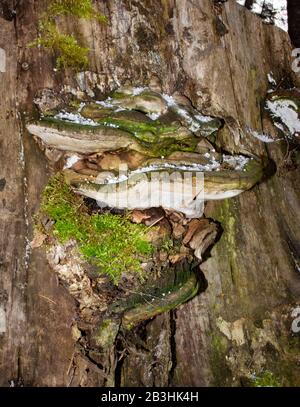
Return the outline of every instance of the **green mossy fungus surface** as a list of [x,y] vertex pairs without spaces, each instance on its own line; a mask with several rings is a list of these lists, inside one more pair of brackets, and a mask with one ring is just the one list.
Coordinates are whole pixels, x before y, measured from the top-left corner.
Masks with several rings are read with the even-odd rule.
[[62,33],[58,30],[56,23],[56,18],[60,16],[70,16],[87,19],[95,19],[104,25],[107,21],[106,17],[96,11],[93,7],[91,0],[54,0],[49,6],[45,14],[39,19],[39,26],[40,36],[28,46],[39,46],[49,51],[56,56],[56,65],[57,69],[67,68],[71,68],[77,71],[87,68],[89,63],[88,56],[90,49],[80,45],[74,35],[70,35]]
[[144,147],[148,152],[148,155],[155,157],[167,156],[176,151],[189,152],[194,152],[199,141],[193,134],[188,137],[180,138],[175,134],[177,130],[176,126],[169,126],[161,125],[160,121],[155,121],[152,123],[144,123],[112,118],[104,118],[106,119],[96,120],[101,124],[108,127],[112,125],[116,128],[130,133],[133,137],[139,141],[140,145]]
[[120,129],[128,132],[132,134],[139,139],[146,142],[154,143],[159,141],[159,138],[163,137],[165,134],[169,134],[175,133],[178,127],[174,126],[167,126],[161,125],[160,121],[146,122],[141,122],[130,120],[116,118],[110,117],[102,119],[96,121],[107,126],[113,126]]
[[[112,325],[122,315],[122,328],[126,330],[131,330],[142,322],[175,308],[193,298],[199,291],[203,289],[203,285],[197,274],[198,262],[185,259],[173,265],[169,265],[160,271],[159,275],[152,271],[149,275],[146,283],[137,291],[132,292],[128,297],[116,299],[110,306],[108,314],[112,320]],[[96,333],[98,343],[105,341],[106,337],[106,321]]]
[[[158,158],[162,156],[167,156],[174,152],[180,151],[185,152],[194,152],[199,139],[193,135],[190,136],[182,140],[177,140],[173,137],[161,137],[161,132],[158,136],[148,132],[141,133],[141,132],[134,130],[130,130],[127,126],[126,130],[133,140],[137,140],[142,149],[144,154],[154,158]],[[77,132],[88,130],[90,132],[96,134],[99,128],[110,128],[109,124],[98,121],[100,126],[96,126],[69,122],[51,117],[47,117],[39,120],[38,124],[39,124],[54,128],[60,131],[67,129]],[[126,128],[121,126],[117,129],[123,130]],[[151,139],[151,142],[145,140],[147,135],[147,140]],[[153,140],[155,137],[155,143]]]
[[199,286],[196,275],[195,273],[190,273],[188,279],[178,284],[174,283],[175,284],[169,287],[164,287],[164,289],[150,301],[144,298],[141,302],[136,304],[135,306],[124,313],[122,320],[122,326],[129,331],[143,321],[176,308],[194,297],[199,292]]
[[138,225],[131,223],[127,216],[114,215],[108,212],[101,214],[89,214],[82,197],[75,195],[70,186],[65,183],[64,178],[62,174],[58,174],[51,178],[42,195],[41,207],[40,211],[51,218],[54,223],[52,233],[61,243],[65,243],[73,238],[77,241],[80,253],[82,254],[83,258],[99,268],[99,274],[104,273],[110,276],[114,284],[118,284],[123,273],[136,273],[141,277],[143,276],[141,264],[145,257],[149,257],[153,251],[153,245],[146,240],[147,227],[143,225]]

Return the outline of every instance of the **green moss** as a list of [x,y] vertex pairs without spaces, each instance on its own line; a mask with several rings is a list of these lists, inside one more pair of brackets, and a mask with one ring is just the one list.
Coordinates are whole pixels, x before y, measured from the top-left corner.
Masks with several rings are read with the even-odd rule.
[[231,199],[224,199],[218,207],[215,217],[221,224],[224,230],[222,241],[224,242],[232,270],[233,271],[237,269],[237,253],[235,249],[236,247],[236,241],[237,237],[236,236],[237,232],[236,227],[237,222],[235,214],[235,210],[232,206],[233,202]]
[[159,138],[168,133],[176,132],[177,128],[174,126],[165,126],[161,125],[159,121],[147,122],[143,122],[125,119],[106,117],[97,121],[107,126],[113,126],[120,129],[128,132],[132,134],[137,138],[142,141],[153,143],[157,142]]
[[137,132],[146,132],[144,131],[150,132],[154,134],[156,134],[159,130],[158,126],[154,124],[154,122],[149,123],[145,122],[141,122],[130,120],[115,118],[106,117],[106,118],[100,120],[98,121],[106,125],[113,125],[124,130],[136,133]]
[[88,64],[88,57],[89,49],[79,45],[77,41],[73,36],[60,33],[54,23],[50,21],[42,21],[40,25],[40,30],[41,36],[32,43],[31,46],[40,46],[56,55],[57,55],[56,64],[57,69],[66,68],[72,68],[79,70],[87,68]]
[[[172,137],[161,137],[160,133],[155,142],[150,142],[142,138],[141,133],[131,132],[127,131],[128,135],[137,140],[142,148],[144,149],[144,153],[151,157],[156,157],[167,156],[174,152],[182,151],[185,152],[194,152],[199,141],[199,139],[192,135],[182,140],[176,140],[176,136]],[[46,126],[55,128],[61,130],[68,128],[79,132],[88,130],[97,133],[97,130],[101,127],[110,127],[104,124],[107,119],[99,121],[99,126],[74,123],[65,121],[51,117],[45,117],[37,123],[40,124],[45,124]],[[146,137],[147,132],[144,132],[144,136]],[[151,132],[151,137],[154,137]],[[119,127],[120,131],[121,127]]]
[[156,135],[157,129],[153,125],[145,123],[136,122],[128,120],[108,118],[97,120],[105,126],[112,126],[131,133],[137,138],[142,141],[148,142],[152,143],[157,141],[157,137]]
[[119,325],[118,321],[110,319],[105,319],[97,330],[94,336],[94,340],[96,341],[97,346],[100,346],[103,350],[113,346],[114,342],[119,330]]
[[212,334],[211,341],[210,357],[211,365],[213,376],[213,385],[219,387],[231,385],[230,384],[232,377],[231,372],[226,363],[227,346],[226,339],[216,334]]
[[114,91],[111,95],[112,98],[115,99],[116,99],[120,100],[128,97],[129,95],[126,93],[121,92],[117,90],[118,91]]
[[83,117],[88,118],[93,120],[98,119],[104,118],[108,116],[112,113],[113,113],[113,108],[106,108],[101,106],[101,109],[98,104],[94,103],[89,103],[84,106],[80,111],[80,113]]
[[173,138],[167,138],[163,139],[160,143],[154,144],[152,148],[152,155],[155,157],[167,156],[173,153],[178,151],[185,152],[195,152],[196,146],[199,141],[196,137],[192,136],[191,137],[181,141],[178,141]]
[[71,100],[70,103],[70,107],[72,110],[73,112],[73,110],[78,111],[80,109],[81,103],[79,100]]
[[152,254],[153,250],[153,246],[146,240],[145,236],[147,228],[143,225],[138,225],[131,223],[127,217],[116,215],[110,213],[98,214],[89,214],[82,198],[74,194],[72,190],[65,182],[62,173],[51,178],[42,195],[41,212],[47,215],[55,222],[52,231],[61,243],[64,243],[71,239],[75,239],[78,243],[80,252],[85,259],[99,268],[99,273],[107,273],[116,285],[119,281],[123,272],[135,272],[142,276],[141,263],[144,257]]
[[39,125],[40,124],[60,130],[68,129],[80,132],[81,131],[85,131],[87,130],[93,133],[97,132],[98,127],[104,127],[104,125],[100,124],[97,126],[85,124],[82,124],[74,122],[69,122],[65,120],[57,119],[53,117],[44,117],[35,124]]
[[271,371],[267,370],[265,370],[253,379],[252,384],[253,387],[280,387],[282,386],[279,380],[274,375]]
[[160,249],[169,253],[171,252],[174,247],[174,243],[172,238],[168,237],[166,237],[163,241],[160,248],[162,248]]
[[30,47],[37,46],[42,47],[56,56],[56,65],[57,69],[67,68],[71,68],[77,71],[85,69],[88,67],[88,54],[90,49],[80,45],[74,36],[62,33],[58,30],[55,19],[61,15],[69,15],[81,18],[91,19],[93,18],[102,23],[106,23],[106,17],[95,11],[93,8],[91,0],[54,0],[49,6],[46,13],[39,21],[39,26],[40,36],[28,46]]
[[49,7],[48,12],[51,16],[68,15],[72,15],[79,18],[90,19],[96,19],[102,23],[107,23],[107,18],[100,13],[96,12],[92,4],[92,0],[55,0]]
[[233,213],[231,213],[231,209],[230,206],[231,204],[229,199],[228,199],[224,201],[224,206],[226,217],[227,227],[225,231],[228,244],[228,247],[231,254],[232,259],[236,264],[237,255],[236,250],[235,252],[236,242],[236,219]]

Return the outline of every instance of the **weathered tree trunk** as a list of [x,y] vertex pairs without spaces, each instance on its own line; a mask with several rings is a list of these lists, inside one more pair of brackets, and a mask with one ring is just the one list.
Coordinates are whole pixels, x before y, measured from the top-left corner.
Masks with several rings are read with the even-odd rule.
[[[43,249],[30,250],[29,243],[32,239],[33,216],[38,209],[40,194],[51,172],[37,145],[24,129],[24,123],[33,110],[33,97],[43,88],[61,89],[64,84],[78,90],[85,90],[72,71],[54,72],[54,59],[41,50],[26,47],[37,35],[38,18],[47,6],[47,1],[28,0],[18,7],[15,23],[0,19],[0,47],[6,51],[6,72],[0,74],[1,99],[0,104],[1,159],[0,186],[0,271],[0,386],[7,386],[11,380],[30,386],[96,386],[114,382],[118,385],[173,386],[241,385],[250,372],[272,371],[284,384],[299,385],[299,367],[296,362],[299,337],[290,330],[292,321],[291,312],[299,302],[300,280],[297,264],[299,258],[300,218],[299,166],[285,167],[287,143],[263,144],[257,139],[244,136],[238,129],[246,125],[261,131],[273,131],[262,118],[261,105],[268,88],[267,74],[271,71],[278,82],[284,77],[298,81],[291,74],[291,45],[288,35],[276,27],[264,25],[260,19],[232,0],[217,8],[210,0],[151,0],[147,1],[121,0],[98,1],[97,6],[108,18],[108,25],[102,26],[95,21],[61,19],[60,25],[79,35],[91,50],[89,71],[82,75],[86,88],[91,88],[97,97],[108,93],[127,81],[135,85],[147,85],[153,79],[159,80],[165,93],[180,92],[188,97],[196,108],[203,113],[224,118],[225,125],[218,142],[226,151],[251,153],[269,157],[277,166],[276,174],[237,198],[206,204],[205,215],[219,222],[224,232],[201,267],[208,283],[206,291],[175,311],[161,315],[130,334],[116,349],[125,355],[117,365],[115,355],[107,355],[111,368],[104,379],[101,367],[81,353],[72,334],[72,324],[76,318],[76,307],[72,299],[50,270]],[[218,30],[216,20],[220,20],[228,30]]]

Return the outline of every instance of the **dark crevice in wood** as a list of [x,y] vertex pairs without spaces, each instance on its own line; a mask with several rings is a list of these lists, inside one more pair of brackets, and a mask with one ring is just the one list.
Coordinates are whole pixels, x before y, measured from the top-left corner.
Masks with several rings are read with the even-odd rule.
[[170,344],[171,360],[172,364],[171,368],[169,372],[168,385],[171,386],[173,381],[175,370],[177,366],[176,345],[176,310],[172,310],[171,312],[170,310]]

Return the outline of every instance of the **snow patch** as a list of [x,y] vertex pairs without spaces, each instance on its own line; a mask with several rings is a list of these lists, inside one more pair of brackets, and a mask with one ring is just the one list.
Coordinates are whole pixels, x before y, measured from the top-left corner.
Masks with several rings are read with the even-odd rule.
[[234,156],[227,155],[223,155],[223,161],[233,166],[235,171],[239,171],[243,170],[250,160],[250,159],[251,158],[240,155]]
[[75,154],[69,157],[68,158],[65,165],[63,169],[67,169],[70,168],[77,162],[82,158]]
[[263,133],[259,133],[255,131],[251,131],[252,136],[253,136],[257,139],[265,143],[271,143],[276,141],[278,140],[274,139],[267,135]]
[[82,102],[81,102],[78,110],[79,114],[86,105],[86,103]]
[[209,122],[214,119],[210,116],[206,116],[198,114],[194,116],[196,120],[197,120],[201,122]]
[[151,120],[155,121],[156,120],[160,117],[160,114],[158,113],[147,113],[146,116],[148,116]]
[[[266,23],[275,25],[286,31],[288,30],[287,1],[288,0],[255,0],[251,8],[252,12],[260,16]],[[239,5],[245,6],[246,0],[236,0]]]
[[133,96],[137,96],[141,94],[144,91],[148,89],[144,87],[134,87],[132,90],[132,94]]
[[[213,159],[207,164],[191,164],[183,165],[168,163],[155,164],[140,168],[136,170],[117,176],[110,174],[104,181],[105,184],[113,184],[125,181],[129,179],[132,176],[140,174],[158,171],[169,170],[179,171],[194,172],[206,172],[219,171],[222,163]],[[222,162],[225,162],[232,166],[235,171],[243,171],[251,158],[240,155],[234,156],[227,155],[223,155]],[[103,183],[103,179],[101,179],[101,183]]]
[[275,86],[277,85],[276,81],[273,76],[273,72],[271,72],[267,74],[268,81],[271,85]]
[[83,117],[80,113],[71,113],[63,111],[54,116],[55,119],[62,120],[67,122],[74,123],[82,125],[97,126],[99,126],[100,125],[91,119],[87,119]]
[[169,107],[174,106],[178,105],[177,104],[173,97],[167,94],[162,94],[163,99],[164,99]]
[[196,132],[200,129],[202,124],[210,122],[213,118],[209,116],[204,116],[200,114],[194,115],[190,114],[187,110],[177,104],[177,103],[172,96],[166,94],[162,94],[163,99],[166,101],[167,105],[173,109],[177,114],[185,120],[188,126],[188,129],[192,132]]
[[120,126],[117,124],[112,123],[104,121],[104,122],[101,123],[107,127],[115,128],[119,128]]
[[102,101],[96,101],[95,103],[103,107],[110,108],[114,108],[113,104],[112,103],[112,99],[113,98],[109,97],[106,100]]
[[[300,132],[300,122],[298,114],[298,107],[294,101],[286,99],[280,99],[272,101],[270,100],[266,102],[266,108],[270,111],[273,118],[278,119],[287,127],[291,135],[296,134],[294,133]],[[276,126],[282,130],[283,129],[282,125],[277,123]]]

